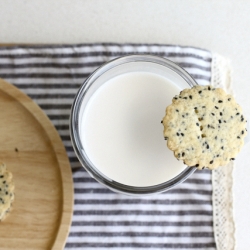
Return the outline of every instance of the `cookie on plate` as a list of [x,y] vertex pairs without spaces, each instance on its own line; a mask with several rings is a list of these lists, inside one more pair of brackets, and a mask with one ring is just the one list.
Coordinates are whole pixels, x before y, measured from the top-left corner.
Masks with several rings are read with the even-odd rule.
[[183,161],[187,166],[195,166],[199,169],[205,168],[214,169],[220,166],[226,165],[229,161],[234,160],[244,144],[244,138],[247,134],[246,123],[247,122],[242,112],[242,108],[237,104],[233,96],[229,95],[222,89],[209,86],[195,86],[195,87],[181,91],[180,94],[174,97],[171,104],[166,109],[166,113],[163,119],[164,131],[164,136],[167,141],[168,148],[173,151],[176,158]]
[[14,200],[14,184],[12,180],[12,173],[6,170],[6,168],[5,164],[1,163],[0,164],[0,221],[2,221],[10,210],[13,202]]

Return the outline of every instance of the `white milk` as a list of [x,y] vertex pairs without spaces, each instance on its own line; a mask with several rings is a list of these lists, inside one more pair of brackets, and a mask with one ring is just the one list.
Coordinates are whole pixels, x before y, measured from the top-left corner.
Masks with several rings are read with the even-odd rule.
[[138,186],[149,186],[159,184],[171,179],[182,172],[186,167],[174,158],[173,152],[169,150],[163,137],[163,127],[161,121],[165,114],[165,107],[170,104],[173,96],[181,92],[179,88],[165,78],[152,73],[137,72],[120,75],[108,81],[99,88],[90,99],[83,114],[80,135],[84,147],[89,158],[96,167],[106,176],[116,181],[127,185]]

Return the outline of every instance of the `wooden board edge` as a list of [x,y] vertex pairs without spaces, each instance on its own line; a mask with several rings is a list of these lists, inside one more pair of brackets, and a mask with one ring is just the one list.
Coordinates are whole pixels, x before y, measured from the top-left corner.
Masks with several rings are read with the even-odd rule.
[[62,212],[60,224],[51,250],[63,249],[65,245],[69,232],[71,224],[73,212],[73,204],[74,200],[73,183],[72,174],[70,165],[65,148],[59,135],[56,129],[42,109],[29,97],[15,86],[11,84],[0,78],[0,89],[9,95],[16,100],[27,109],[43,128],[51,142],[51,144],[57,158],[58,163],[60,170],[62,183],[63,201]]

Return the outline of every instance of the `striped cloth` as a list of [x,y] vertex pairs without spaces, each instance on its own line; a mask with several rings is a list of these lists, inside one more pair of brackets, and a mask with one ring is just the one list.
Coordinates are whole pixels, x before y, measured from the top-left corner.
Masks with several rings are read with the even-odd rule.
[[65,249],[138,249],[216,249],[213,230],[212,191],[211,176],[208,170],[198,171],[182,184],[165,193],[141,198],[136,198],[114,193],[92,179],[80,165],[75,155],[70,141],[69,130],[69,118],[71,105],[79,87],[90,73],[102,64],[116,57],[129,54],[142,53],[152,54],[165,57],[177,63],[184,68],[196,79],[199,84],[209,84],[211,77],[211,60],[212,56],[210,52],[196,48],[153,44],[85,44],[81,45],[51,46],[32,46],[4,47],[0,48],[0,77],[12,83],[28,95],[43,109],[57,129],[64,143],[72,167],[75,195],[73,221]]

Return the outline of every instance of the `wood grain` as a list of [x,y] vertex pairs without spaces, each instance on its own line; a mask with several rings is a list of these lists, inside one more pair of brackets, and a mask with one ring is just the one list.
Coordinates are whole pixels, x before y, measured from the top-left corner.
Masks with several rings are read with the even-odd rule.
[[63,249],[68,235],[72,216],[73,204],[73,186],[71,169],[65,149],[57,132],[47,117],[39,107],[28,97],[14,86],[0,79],[0,161],[5,162],[7,169],[13,173],[13,178],[15,185],[15,200],[13,204],[13,209],[4,221],[0,223],[0,249],[37,249],[35,250]]

